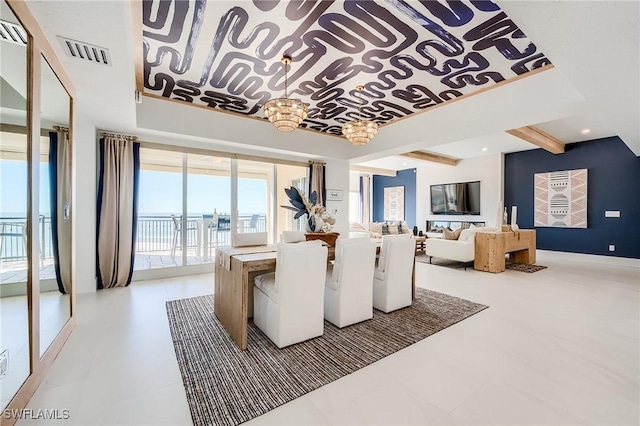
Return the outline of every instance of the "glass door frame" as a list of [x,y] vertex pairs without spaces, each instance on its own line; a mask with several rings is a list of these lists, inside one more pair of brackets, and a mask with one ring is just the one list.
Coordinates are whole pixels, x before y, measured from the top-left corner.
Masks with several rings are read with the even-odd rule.
[[[74,134],[75,113],[74,108],[76,95],[74,87],[61,62],[24,0],[4,0],[25,30],[28,38],[27,49],[27,168],[28,177],[27,190],[27,254],[28,262],[27,285],[27,303],[29,319],[30,374],[6,407],[6,410],[19,410],[25,407],[64,345],[75,326],[76,295],[75,282],[75,263],[72,272],[72,281],[70,295],[70,316],[45,353],[40,355],[40,297],[39,254],[40,247],[39,222],[39,198],[40,192],[39,179],[40,163],[41,105],[42,61],[46,61],[49,65],[69,96],[69,138],[73,150],[72,159],[74,178],[76,170],[76,146]],[[3,425],[13,425],[18,418],[2,418]],[[76,245],[75,235],[72,235],[72,259],[75,259]],[[72,206],[75,205],[75,178],[72,188]],[[75,227],[76,215],[72,215],[72,234]]]

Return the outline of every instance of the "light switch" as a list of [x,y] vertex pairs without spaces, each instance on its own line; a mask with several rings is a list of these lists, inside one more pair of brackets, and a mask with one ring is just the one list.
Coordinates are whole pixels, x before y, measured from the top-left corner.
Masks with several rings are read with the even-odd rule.
[[612,217],[619,218],[620,216],[620,211],[605,211],[605,217]]

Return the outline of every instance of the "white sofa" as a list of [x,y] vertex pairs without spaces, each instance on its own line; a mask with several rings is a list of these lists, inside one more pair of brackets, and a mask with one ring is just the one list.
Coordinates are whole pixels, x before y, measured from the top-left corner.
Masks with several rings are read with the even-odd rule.
[[430,262],[432,257],[447,259],[461,262],[465,262],[465,270],[466,268],[466,263],[474,261],[475,253],[475,233],[480,230],[485,230],[488,228],[471,228],[462,230],[457,240],[449,240],[441,238],[427,238],[425,242],[425,253],[429,258]]
[[[365,238],[367,237],[377,239],[383,238],[383,226],[384,222],[371,222],[365,225],[358,222],[350,222],[349,234],[349,238]],[[388,235],[405,234],[412,234],[412,230],[408,226],[407,221],[387,221],[388,224],[400,225],[402,228],[402,232],[393,233]]]

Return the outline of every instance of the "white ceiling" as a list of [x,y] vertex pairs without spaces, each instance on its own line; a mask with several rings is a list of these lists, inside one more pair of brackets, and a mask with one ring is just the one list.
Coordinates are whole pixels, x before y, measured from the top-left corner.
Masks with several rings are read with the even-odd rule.
[[[407,151],[420,149],[466,159],[488,153],[517,151],[534,147],[501,132],[507,129],[532,124],[568,143],[618,134],[636,155],[640,154],[639,105],[639,30],[640,3],[636,2],[522,1],[498,2],[501,7],[553,62],[555,68],[413,116],[382,128],[370,144],[362,148],[351,147],[345,139],[302,130],[283,135],[261,120],[244,120],[227,114],[144,97],[142,105],[134,102],[135,70],[132,6],[140,3],[115,1],[27,1],[59,55],[75,85],[83,116],[94,122],[97,128],[135,134],[165,143],[194,141],[203,146],[235,152],[266,152],[276,155],[294,157],[331,157],[347,159],[353,164],[383,159]],[[114,67],[106,67],[75,60],[64,55],[56,39],[56,34],[110,49]],[[585,136],[580,133],[586,126],[592,132]],[[477,149],[486,146],[486,153]]]

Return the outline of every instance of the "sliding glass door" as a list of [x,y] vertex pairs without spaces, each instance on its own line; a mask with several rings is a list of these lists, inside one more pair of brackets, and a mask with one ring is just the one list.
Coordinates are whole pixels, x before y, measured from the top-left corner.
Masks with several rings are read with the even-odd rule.
[[192,231],[192,242],[198,247],[196,257],[200,263],[212,262],[214,258],[214,252],[217,247],[230,244],[231,224],[231,159],[207,155],[186,153],[187,163],[187,180],[186,203],[188,223],[188,227],[196,230],[195,236]]
[[[140,153],[141,170],[140,175],[139,202],[134,279],[143,279],[151,276],[138,273],[144,270],[194,266],[213,263],[216,248],[231,244],[233,233],[267,232],[269,243],[277,242],[277,237],[283,230],[304,230],[302,220],[294,220],[290,211],[278,206],[288,204],[283,188],[293,185],[302,187],[306,186],[306,166],[282,165],[264,161],[239,160],[218,156],[203,150],[184,152],[159,148],[156,144],[152,148],[143,146]],[[197,267],[196,271],[202,272],[210,270]],[[163,276],[159,271],[152,276]]]
[[260,162],[244,160],[238,160],[237,164],[237,212],[236,223],[237,233],[244,233],[267,232],[269,241],[273,241],[273,230],[272,219],[273,201],[274,167],[273,163]]
[[141,148],[140,153],[140,179],[138,215],[134,271],[141,270],[183,266],[182,220],[183,202],[183,154],[179,152]]

